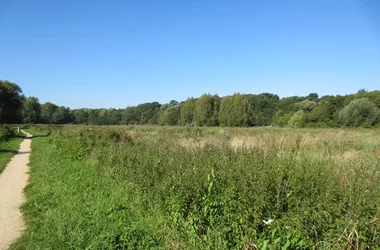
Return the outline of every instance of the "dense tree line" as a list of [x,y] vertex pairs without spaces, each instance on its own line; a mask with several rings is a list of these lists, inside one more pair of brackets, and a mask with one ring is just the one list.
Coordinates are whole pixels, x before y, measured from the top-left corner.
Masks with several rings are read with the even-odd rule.
[[17,84],[6,81],[0,81],[0,123],[15,123],[76,124],[109,125],[125,124],[130,125],[147,124],[170,125],[218,126],[241,127],[264,126],[297,127],[367,127],[380,126],[380,91],[371,91],[359,90],[357,93],[343,96],[324,96],[320,97],[315,93],[311,93],[307,96],[296,96],[281,98],[276,94],[264,93],[256,95],[236,93],[230,96],[220,97],[216,95],[205,94],[196,99],[192,97],[183,102],[173,100],[166,104],[161,104],[157,102],[145,103],[123,109],[71,109],[48,102],[41,104],[37,97],[25,97]]

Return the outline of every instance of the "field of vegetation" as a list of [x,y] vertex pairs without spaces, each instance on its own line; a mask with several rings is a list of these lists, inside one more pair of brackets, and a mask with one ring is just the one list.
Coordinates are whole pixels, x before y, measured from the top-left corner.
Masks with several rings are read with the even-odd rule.
[[21,141],[21,136],[17,134],[15,129],[12,127],[4,125],[0,128],[0,173],[3,171],[6,165],[12,157],[16,154],[19,147],[19,145]]
[[32,146],[31,167],[31,179],[26,191],[28,201],[23,207],[27,225],[27,229],[21,239],[13,245],[13,249],[282,249],[376,249],[380,244],[380,129],[315,129],[213,128],[136,126],[110,126],[104,127],[67,125],[58,127],[42,126],[31,127],[29,132],[35,135]]

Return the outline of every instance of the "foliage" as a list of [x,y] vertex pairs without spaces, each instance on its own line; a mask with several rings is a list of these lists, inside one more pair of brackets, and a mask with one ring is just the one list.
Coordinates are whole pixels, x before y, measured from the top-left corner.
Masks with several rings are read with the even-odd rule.
[[41,118],[41,122],[47,124],[53,123],[52,120],[53,115],[58,108],[58,106],[52,103],[48,102],[47,102],[41,105],[41,115],[40,113]]
[[70,110],[68,108],[61,106],[56,109],[51,118],[51,123],[54,124],[60,124],[71,123],[73,119],[72,118],[70,114]]
[[23,97],[21,88],[17,84],[7,81],[0,80],[0,124],[7,123],[17,123],[21,121],[21,117],[22,101]]
[[88,123],[89,113],[84,109],[75,109],[77,110],[73,110],[72,112],[74,119],[74,123],[77,124],[86,124]]
[[23,122],[26,124],[34,124],[40,122],[41,118],[40,116],[41,114],[41,107],[38,98],[34,97],[26,97],[23,103],[23,108],[22,112],[23,118]]
[[237,93],[232,96],[229,96],[222,98],[220,107],[219,118],[220,125],[223,126],[234,127],[232,126],[248,127],[251,123],[251,119],[250,115],[251,113],[250,106],[245,96]]
[[272,125],[283,127],[286,127],[288,125],[289,121],[293,114],[294,113],[286,113],[282,110],[278,110],[280,111],[277,111],[272,120]]
[[216,95],[212,96],[209,94],[204,94],[196,100],[195,104],[194,113],[194,120],[197,126],[217,126],[218,124],[218,114],[220,102],[220,98]]
[[307,100],[303,100],[303,101],[296,103],[295,104],[295,108],[298,110],[302,110],[306,112],[310,112],[314,110],[317,106],[317,103],[314,101]]
[[255,126],[266,126],[271,124],[274,116],[276,112],[276,105],[278,104],[279,100],[279,99],[278,95],[276,95],[268,93],[261,93],[263,94],[255,95],[246,95],[247,101],[248,101],[250,105],[250,109],[252,113],[251,115],[252,117],[252,125]]
[[[236,94],[221,98],[217,95],[204,94],[198,98],[189,98],[183,102],[173,100],[165,104],[161,104],[157,102],[150,102],[128,107],[121,109],[87,109],[87,108],[71,110],[67,107],[61,107],[49,102],[40,105],[36,97],[23,98],[21,89],[16,84],[5,81],[0,81],[0,122],[5,123],[23,122],[28,123],[61,124],[118,125],[122,124],[127,125],[153,124],[166,125],[178,125],[249,127],[253,126],[308,127],[337,127],[341,126],[354,127],[362,126],[367,127],[380,127],[380,119],[377,113],[380,108],[380,90],[370,91],[362,89],[355,94],[343,96],[325,96],[319,97],[317,93],[311,93],[306,96],[294,96],[281,98],[277,95],[269,93],[253,94]],[[353,104],[349,105],[352,101],[365,98],[370,102],[369,110],[365,108],[353,108]],[[356,110],[354,116],[352,110]]]
[[0,141],[3,141],[11,138],[15,136],[16,135],[15,130],[16,129],[12,127],[7,125],[1,125],[0,128]]
[[157,124],[157,113],[159,110],[161,106],[158,102],[154,102],[150,103],[147,103],[141,104],[136,107],[137,112],[141,113],[140,114],[140,119],[139,124]]
[[158,114],[158,124],[163,125],[169,125],[171,126],[180,124],[180,120],[181,106],[176,102],[171,101],[169,104],[163,105],[162,105],[160,110]]
[[290,119],[288,123],[288,126],[294,128],[299,128],[304,126],[305,122],[305,112],[302,110],[300,110],[295,113],[294,114]]
[[340,111],[339,116],[339,120],[342,125],[349,127],[357,127],[362,126],[366,127],[374,125],[377,122],[378,110],[374,103],[367,98],[361,98],[352,101]]
[[194,116],[196,100],[193,98],[188,98],[184,103],[181,110],[181,125],[185,125],[192,124],[194,121]]
[[307,97],[308,100],[316,102],[318,101],[319,95],[316,93],[310,93]]

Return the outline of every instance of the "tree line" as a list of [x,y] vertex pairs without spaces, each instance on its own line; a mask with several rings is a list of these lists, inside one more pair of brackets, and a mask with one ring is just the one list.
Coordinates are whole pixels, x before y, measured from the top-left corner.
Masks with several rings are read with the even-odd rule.
[[281,98],[277,95],[269,93],[255,94],[242,94],[238,93],[228,96],[220,97],[216,95],[204,94],[197,98],[191,97],[184,101],[180,102],[173,100],[165,104],[154,102],[145,103],[120,109],[91,109],[85,108],[72,110],[67,107],[56,105],[50,102],[40,103],[38,97],[25,97],[17,84],[0,79],[0,123],[51,124],[80,124],[103,125],[138,125],[142,124],[208,126],[239,127],[268,126],[293,127],[380,127],[380,91],[368,91],[361,89],[357,93],[343,96],[339,95],[328,95],[320,97],[317,93],[311,93],[307,96],[296,96]]

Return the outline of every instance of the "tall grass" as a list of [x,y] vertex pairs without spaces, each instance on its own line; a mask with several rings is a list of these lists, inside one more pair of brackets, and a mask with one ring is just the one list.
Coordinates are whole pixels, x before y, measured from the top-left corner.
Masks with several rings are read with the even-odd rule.
[[39,129],[53,131],[49,137],[38,137],[34,139],[31,163],[31,180],[27,191],[28,201],[24,208],[28,226],[26,233],[13,247],[19,249],[57,248],[120,249],[134,248],[143,249],[299,249],[311,248],[322,249],[372,249],[380,245],[379,225],[380,183],[379,175],[380,149],[380,130],[321,130],[263,129],[175,128],[142,126],[132,127],[107,127],[66,126]]

